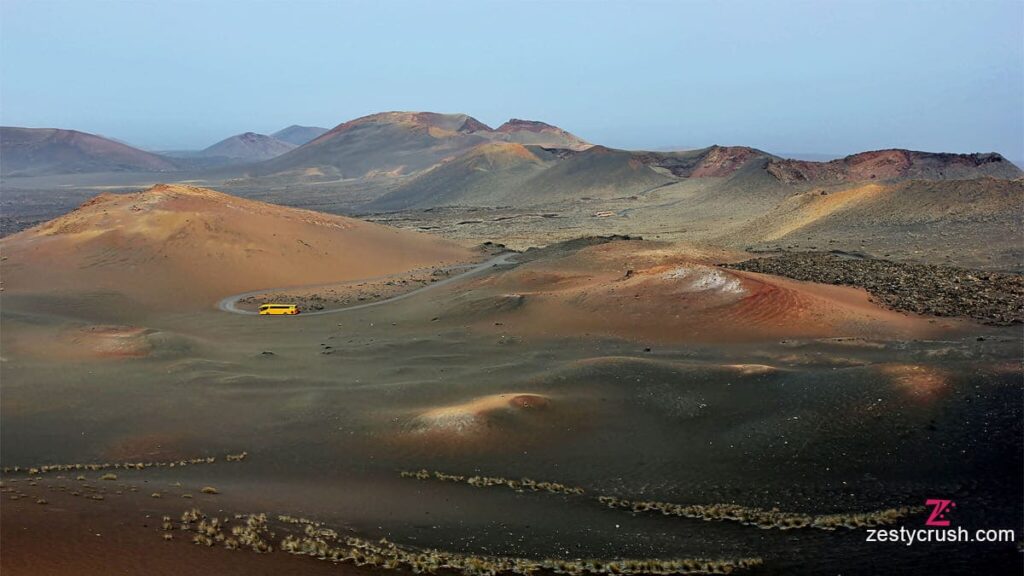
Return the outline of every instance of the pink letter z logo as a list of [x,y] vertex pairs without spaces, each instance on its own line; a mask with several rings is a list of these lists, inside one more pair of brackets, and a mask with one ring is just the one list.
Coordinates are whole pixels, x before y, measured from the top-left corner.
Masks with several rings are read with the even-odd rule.
[[950,525],[950,521],[945,516],[946,512],[951,508],[956,506],[954,502],[950,500],[938,499],[927,499],[925,505],[933,507],[928,519],[924,522],[928,526],[936,526],[945,527]]

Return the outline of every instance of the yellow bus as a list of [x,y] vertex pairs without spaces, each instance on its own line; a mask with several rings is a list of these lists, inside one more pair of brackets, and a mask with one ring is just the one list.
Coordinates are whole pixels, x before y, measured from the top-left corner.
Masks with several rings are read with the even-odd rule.
[[259,307],[259,315],[294,315],[300,313],[296,304],[264,304]]

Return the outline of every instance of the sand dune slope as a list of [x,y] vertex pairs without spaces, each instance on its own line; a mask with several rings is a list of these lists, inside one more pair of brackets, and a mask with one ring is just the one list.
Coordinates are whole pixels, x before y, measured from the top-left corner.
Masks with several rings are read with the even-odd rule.
[[208,307],[218,297],[252,289],[315,284],[382,275],[416,268],[470,260],[471,251],[453,242],[352,219],[245,200],[203,188],[159,184],[135,195],[100,195],[69,214],[0,241],[3,260],[4,288],[8,294],[115,292],[146,304]]

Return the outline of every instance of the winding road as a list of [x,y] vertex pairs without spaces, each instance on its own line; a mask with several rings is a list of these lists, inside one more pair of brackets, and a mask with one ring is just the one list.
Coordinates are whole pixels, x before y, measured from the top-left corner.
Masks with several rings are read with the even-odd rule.
[[[474,266],[459,274],[389,298],[372,302],[345,307],[318,311],[301,312],[298,317],[311,316],[346,312],[388,304],[397,301],[452,283],[492,268],[508,264],[510,259],[519,254],[516,252],[506,252]],[[256,296],[270,292],[292,290],[298,287],[291,287],[287,288],[271,288],[251,291],[226,297],[217,302],[217,308],[225,312],[254,316],[259,315],[257,311],[244,310],[237,306],[239,300],[247,297]],[[359,279],[347,280],[339,283],[361,282],[366,280],[381,279],[379,277],[368,279]]]

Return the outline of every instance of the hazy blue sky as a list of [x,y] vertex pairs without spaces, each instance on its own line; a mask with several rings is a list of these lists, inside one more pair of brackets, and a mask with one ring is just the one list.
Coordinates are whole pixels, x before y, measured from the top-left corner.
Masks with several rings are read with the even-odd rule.
[[714,143],[751,145],[772,151],[841,153],[889,147],[944,151],[998,151],[1018,161],[1024,154],[1024,1],[898,1],[528,2],[419,2],[187,1],[131,2],[0,0],[0,121],[7,125],[71,128],[108,135],[152,149],[196,148],[241,131],[270,132],[293,123],[329,126],[384,109],[465,112],[493,126],[513,117],[545,120],[590,140],[617,147],[703,146]]

